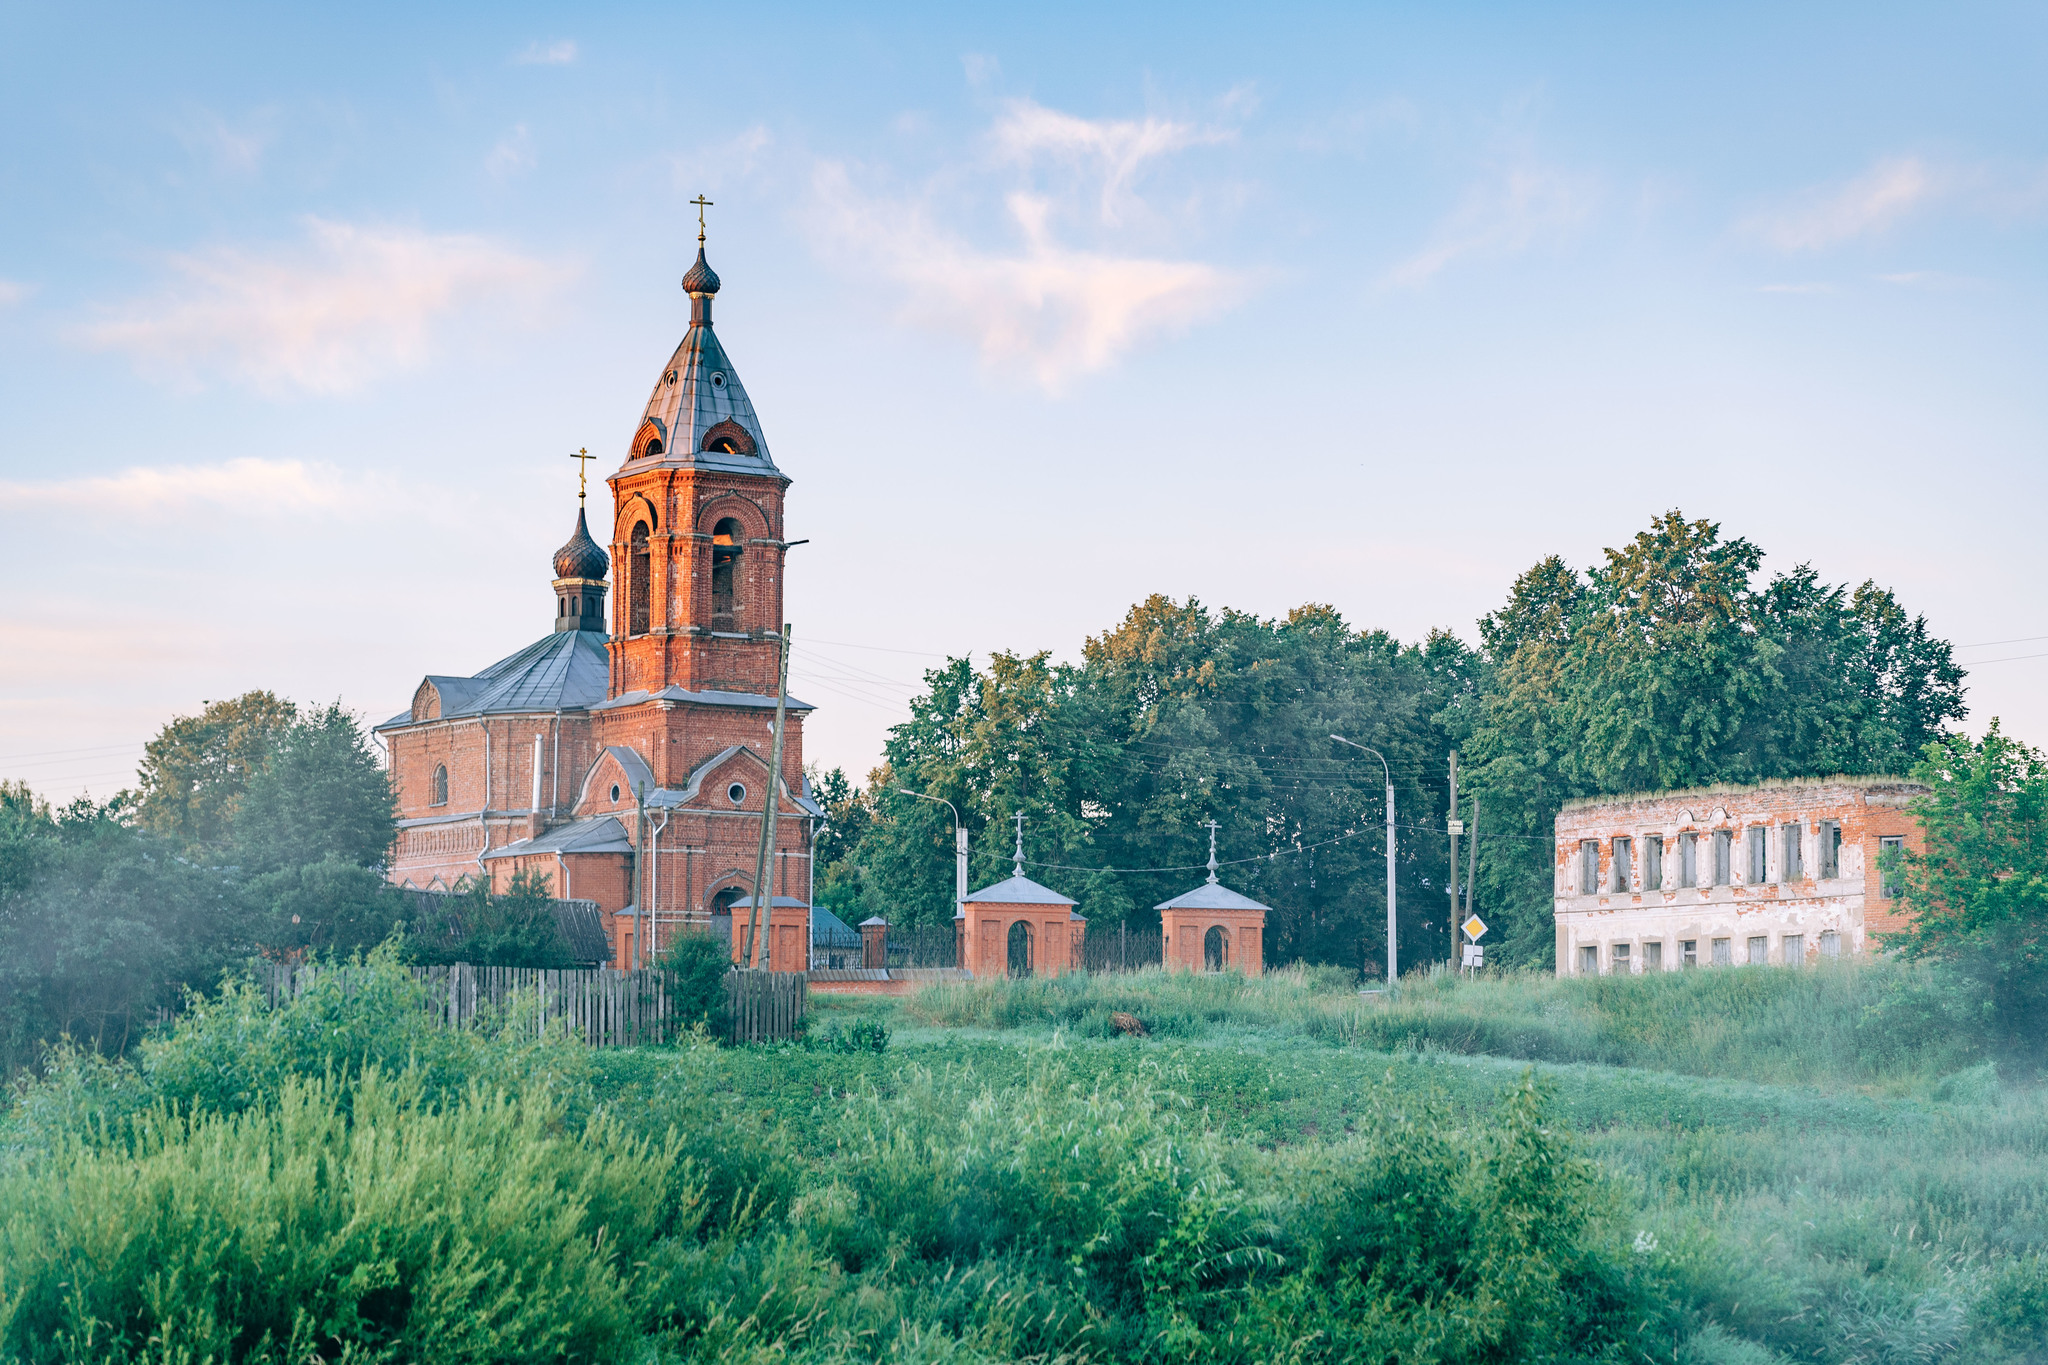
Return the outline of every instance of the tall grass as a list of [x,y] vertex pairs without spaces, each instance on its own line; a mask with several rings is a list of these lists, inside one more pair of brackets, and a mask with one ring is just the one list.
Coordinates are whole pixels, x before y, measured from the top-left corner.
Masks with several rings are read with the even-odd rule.
[[1469,979],[1441,972],[1407,978],[1392,996],[1362,997],[1323,972],[1280,971],[1260,978],[1162,971],[931,986],[909,1002],[911,1017],[937,1026],[1000,1029],[1050,1025],[1093,1036],[1114,1036],[1113,1012],[1135,1014],[1153,1034],[1173,1038],[1225,1037],[1234,1031],[1290,1035],[1383,1051],[1435,1050],[1561,1063],[1584,1062],[1783,1084],[1850,1085],[1897,1091],[1924,1089],[1985,1059],[1982,1018],[1963,988],[1926,967],[1879,959],[1795,971],[1743,968],[1590,979],[1521,972]]

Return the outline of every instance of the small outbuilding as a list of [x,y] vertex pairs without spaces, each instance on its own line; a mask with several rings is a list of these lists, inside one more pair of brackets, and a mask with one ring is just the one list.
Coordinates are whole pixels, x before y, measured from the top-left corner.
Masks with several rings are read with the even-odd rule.
[[1015,876],[968,895],[956,917],[959,965],[976,977],[1055,975],[1081,968],[1085,920],[1076,913],[1076,902],[1022,875],[1020,862]]
[[1161,963],[1169,969],[1219,971],[1234,968],[1249,976],[1261,975],[1263,966],[1262,939],[1268,907],[1220,884],[1217,871],[1213,832],[1207,883],[1154,907],[1161,914]]

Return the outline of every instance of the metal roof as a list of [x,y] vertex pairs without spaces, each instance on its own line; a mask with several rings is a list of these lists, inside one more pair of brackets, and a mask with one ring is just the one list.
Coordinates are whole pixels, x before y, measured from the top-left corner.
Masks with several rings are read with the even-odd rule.
[[[727,472],[783,477],[771,459],[757,415],[713,329],[707,298],[701,323],[695,320],[657,379],[642,419],[656,424],[664,447],[661,455],[627,462],[622,470],[667,465]],[[701,450],[707,433],[725,421],[743,428],[754,448],[750,454]]]
[[1155,910],[1178,909],[1256,910],[1265,911],[1271,908],[1242,895],[1219,883],[1206,883],[1191,891],[1155,906]]
[[482,856],[486,861],[509,857],[561,853],[627,853],[633,850],[622,822],[608,815],[573,822],[550,830],[536,838],[516,842],[487,851]]
[[862,946],[861,936],[830,911],[819,907],[813,907],[811,915],[811,934],[813,946],[817,948],[844,950],[859,950]]
[[[776,704],[775,695],[716,690],[690,691],[674,685],[652,692],[641,690],[630,691],[608,700],[600,700],[590,705],[590,710],[605,710],[638,705],[651,701],[676,701],[705,705],[773,710]],[[791,696],[787,703],[787,710],[808,712],[816,708]]]
[[1076,902],[1022,875],[1014,875],[1010,878],[969,895],[964,899],[969,903],[1072,905]]
[[[441,701],[440,719],[473,715],[589,709],[604,700],[610,683],[606,636],[598,632],[553,632],[470,677],[428,675]],[[380,730],[414,723],[410,709],[375,727]]]

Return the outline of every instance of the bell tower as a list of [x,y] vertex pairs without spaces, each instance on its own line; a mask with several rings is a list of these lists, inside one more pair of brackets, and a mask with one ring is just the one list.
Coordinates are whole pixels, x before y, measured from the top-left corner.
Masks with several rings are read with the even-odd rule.
[[773,463],[752,404],[713,329],[713,303],[721,282],[706,260],[700,212],[700,252],[681,282],[691,301],[690,325],[682,341],[659,375],[622,466],[609,478],[615,509],[610,558],[616,572],[610,647],[610,697],[664,690],[773,694],[776,684],[785,554],[783,496],[790,481]]

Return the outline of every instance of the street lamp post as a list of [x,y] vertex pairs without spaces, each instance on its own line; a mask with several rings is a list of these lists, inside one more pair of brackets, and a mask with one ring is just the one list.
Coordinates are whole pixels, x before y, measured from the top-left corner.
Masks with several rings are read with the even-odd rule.
[[968,835],[957,809],[950,801],[906,788],[897,788],[898,793],[947,805],[953,816],[955,824],[956,864],[956,912],[964,910],[965,897],[968,891],[968,864],[969,854]]
[[1395,794],[1389,767],[1383,755],[1374,749],[1347,739],[1341,735],[1331,734],[1332,740],[1369,753],[1381,761],[1385,778],[1386,834],[1387,970],[1387,978],[1390,989],[1397,984],[1398,973],[1397,950]]

